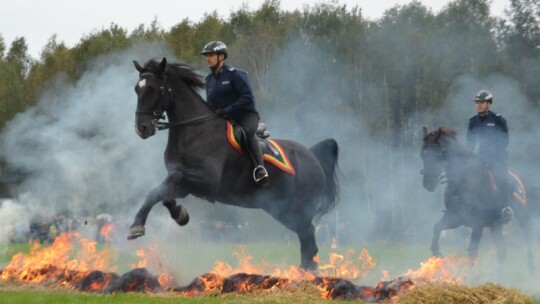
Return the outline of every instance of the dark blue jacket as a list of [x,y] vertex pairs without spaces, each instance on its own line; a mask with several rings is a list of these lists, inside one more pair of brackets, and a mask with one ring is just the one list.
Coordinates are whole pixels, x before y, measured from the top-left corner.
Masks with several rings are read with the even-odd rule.
[[255,100],[247,77],[247,73],[224,64],[219,74],[210,73],[206,78],[207,103],[216,110],[223,109],[228,116],[236,117],[248,112],[256,112],[255,105]]
[[508,157],[506,149],[509,141],[508,130],[506,120],[500,115],[488,110],[485,115],[476,115],[471,118],[470,117],[467,134],[467,144],[472,151],[478,143],[478,155],[488,163],[495,165],[499,163],[502,165],[506,163]]

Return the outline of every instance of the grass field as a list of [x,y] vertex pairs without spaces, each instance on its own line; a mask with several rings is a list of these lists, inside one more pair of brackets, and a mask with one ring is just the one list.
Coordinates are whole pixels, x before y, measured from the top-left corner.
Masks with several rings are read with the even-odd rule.
[[[199,275],[210,271],[218,260],[230,264],[234,269],[238,264],[238,252],[244,251],[242,255],[248,258],[252,265],[267,264],[285,268],[290,265],[296,265],[299,260],[298,243],[269,243],[263,242],[251,243],[244,247],[227,243],[192,243],[181,246],[165,242],[159,244],[160,265],[164,266],[173,276],[179,286],[185,286]],[[253,295],[207,295],[202,298],[187,298],[174,293],[156,294],[115,294],[111,295],[82,293],[63,288],[51,288],[8,286],[0,281],[0,298],[2,303],[209,303],[249,303],[254,301]],[[540,303],[540,292],[535,279],[527,274],[523,250],[513,250],[509,252],[508,262],[501,269],[502,276],[493,267],[496,263],[494,251],[488,244],[482,250],[477,268],[463,283],[470,285],[476,285],[494,281],[502,286],[516,288],[531,296],[533,303]],[[377,265],[364,277],[352,282],[358,285],[373,286],[381,280],[383,271],[388,271],[390,276],[396,277],[410,269],[416,269],[421,263],[429,258],[428,247],[400,244],[372,243],[367,249]],[[137,246],[127,242],[121,249],[113,248],[115,254],[111,262],[118,266],[117,274],[122,274],[132,269],[138,259],[135,254]],[[30,252],[29,244],[5,244],[0,252],[0,269],[5,267],[13,255],[19,252]],[[328,302],[319,298],[302,299],[302,297],[289,297],[281,295],[270,299],[263,297],[256,299],[258,303],[301,303]],[[320,246],[319,256],[322,264],[328,262],[330,251],[346,255],[351,252],[358,253],[361,248],[346,247],[334,250],[326,246]],[[462,255],[466,254],[463,247],[448,247],[447,252],[454,251]],[[536,264],[540,265],[539,257],[536,257]]]

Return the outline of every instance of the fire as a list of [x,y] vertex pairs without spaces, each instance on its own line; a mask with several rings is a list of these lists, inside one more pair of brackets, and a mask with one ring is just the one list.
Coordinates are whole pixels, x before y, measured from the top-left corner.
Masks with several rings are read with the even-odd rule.
[[[83,238],[77,233],[59,235],[49,248],[34,243],[29,254],[18,253],[0,274],[0,279],[5,280],[13,279],[25,282],[39,283],[47,279],[56,280],[57,283],[83,291],[137,291],[150,292],[171,290],[187,296],[193,296],[205,292],[217,291],[221,293],[276,289],[307,282],[314,284],[319,290],[321,298],[350,300],[361,299],[371,302],[397,298],[401,294],[414,287],[413,280],[456,282],[456,274],[467,262],[467,258],[431,258],[421,263],[418,269],[408,271],[397,279],[381,281],[376,287],[355,286],[351,281],[364,278],[377,265],[366,248],[359,251],[349,250],[341,253],[329,252],[327,261],[322,261],[318,256],[314,258],[320,266],[316,274],[293,266],[283,268],[264,261],[255,265],[252,257],[243,245],[239,246],[240,250],[232,255],[238,260],[238,266],[234,267],[227,263],[218,260],[211,271],[198,277],[186,287],[175,287],[174,279],[159,258],[159,246],[155,244],[137,251],[138,262],[132,265],[133,270],[121,276],[114,273],[117,267],[108,263],[113,260],[107,245],[98,250],[96,242]],[[149,273],[160,273],[156,278]],[[385,279],[389,275],[385,272]]]
[[[341,292],[344,286],[352,290],[349,294],[360,293],[349,280],[355,280],[363,277],[376,265],[366,249],[362,249],[358,254],[352,249],[343,254],[333,252],[329,253],[329,262],[322,262],[317,255],[314,260],[319,264],[318,275],[294,266],[283,268],[263,261],[257,265],[252,264],[253,257],[246,250],[246,246],[240,244],[239,251],[232,254],[239,260],[236,268],[225,262],[218,261],[210,272],[199,277],[188,286],[184,288],[180,288],[179,292],[187,296],[192,296],[204,292],[209,292],[217,290],[224,292],[231,290],[242,292],[258,289],[269,289],[280,288],[306,281],[312,282],[319,288],[322,298],[331,299]],[[339,291],[334,290],[337,284],[341,286]]]
[[116,267],[109,264],[111,257],[110,251],[106,249],[98,252],[96,248],[96,242],[81,237],[79,233],[74,232],[60,235],[54,241],[50,247],[43,247],[38,243],[34,243],[29,254],[20,253],[16,254],[5,268],[0,277],[3,280],[14,278],[21,281],[38,283],[60,272],[74,271],[81,272],[89,272],[93,270],[115,271]]
[[319,266],[319,272],[326,276],[337,277],[352,280],[365,277],[366,274],[374,268],[377,265],[369,254],[368,250],[364,248],[358,255],[356,259],[352,258],[355,254],[354,250],[349,250],[346,255],[341,255],[333,252],[329,253],[329,263]]
[[111,223],[104,223],[101,228],[100,227],[99,233],[107,243],[111,241],[111,233],[112,233],[114,229],[114,225]]
[[449,257],[431,257],[426,261],[420,263],[420,267],[416,270],[409,269],[403,276],[406,276],[416,280],[435,282],[456,283],[461,280],[460,272],[462,275],[466,269],[469,262],[468,257],[447,256]]
[[[10,262],[0,274],[0,280],[8,280],[12,279],[29,283],[39,283],[47,279],[54,280],[58,283],[85,291],[101,291],[112,288],[126,290],[154,290],[158,288],[168,288],[172,287],[174,282],[173,278],[157,258],[157,246],[154,245],[147,249],[137,251],[137,256],[141,259],[136,265],[132,265],[135,269],[122,281],[120,277],[113,272],[117,271],[117,266],[110,264],[114,257],[109,247],[104,247],[98,251],[96,241],[90,240],[83,237],[76,231],[59,235],[49,247],[43,246],[38,243],[33,244],[30,254],[19,253],[14,256]],[[145,272],[144,267],[148,267],[161,273],[154,282],[151,275]]]
[[145,249],[141,249],[137,250],[136,255],[140,258],[139,262],[135,265],[130,265],[134,268],[147,268],[160,274],[157,279],[162,287],[168,288],[172,288],[174,285],[174,279],[161,262],[158,257],[159,256],[158,251],[158,244],[154,243],[149,248]]

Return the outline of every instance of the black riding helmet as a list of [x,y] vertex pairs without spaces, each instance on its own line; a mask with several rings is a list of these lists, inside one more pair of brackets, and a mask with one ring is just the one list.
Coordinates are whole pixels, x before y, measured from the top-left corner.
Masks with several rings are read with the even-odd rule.
[[489,91],[485,90],[480,90],[475,94],[474,101],[486,101],[491,104],[492,104],[493,100],[493,96],[492,95]]
[[224,58],[227,59],[228,55],[228,52],[227,47],[223,42],[219,41],[212,41],[208,43],[207,43],[204,47],[200,54],[203,55],[211,53],[222,54],[224,54]]

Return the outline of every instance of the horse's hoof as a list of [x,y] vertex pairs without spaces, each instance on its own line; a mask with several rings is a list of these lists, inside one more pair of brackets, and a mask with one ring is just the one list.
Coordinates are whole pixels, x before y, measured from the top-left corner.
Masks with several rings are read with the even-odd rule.
[[318,270],[318,264],[314,261],[306,261],[308,262],[303,262],[300,264],[300,268],[306,271],[314,273],[315,272]]
[[177,210],[178,214],[175,219],[176,223],[181,226],[182,226],[186,225],[189,221],[189,215],[187,211],[188,210],[181,205],[176,207],[176,212]]
[[130,227],[130,233],[127,238],[128,240],[132,240],[142,236],[145,234],[145,227],[143,226],[134,226]]

